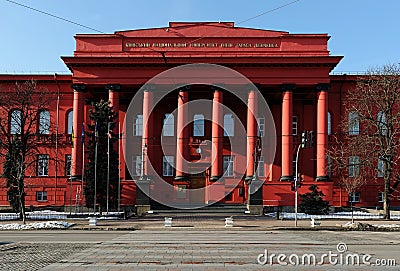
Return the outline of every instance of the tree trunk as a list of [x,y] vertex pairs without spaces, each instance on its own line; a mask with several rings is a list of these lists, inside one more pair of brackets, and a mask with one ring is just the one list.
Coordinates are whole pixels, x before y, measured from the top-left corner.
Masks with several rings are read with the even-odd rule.
[[353,204],[353,200],[351,200],[350,204],[351,202],[351,221],[353,225],[354,223],[354,213]]
[[22,219],[23,224],[26,224],[26,220],[25,207],[24,200],[22,196],[21,196],[19,201],[20,203],[20,219]]
[[384,219],[389,220],[390,220],[390,196],[389,198],[390,192],[390,178],[385,178],[384,185],[384,201],[383,205],[384,213]]

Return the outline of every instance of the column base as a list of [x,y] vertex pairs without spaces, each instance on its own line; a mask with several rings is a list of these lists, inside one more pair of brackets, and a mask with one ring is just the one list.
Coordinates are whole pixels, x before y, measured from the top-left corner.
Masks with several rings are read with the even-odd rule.
[[247,205],[247,209],[250,213],[252,215],[257,215],[262,216],[263,214],[263,205],[253,205],[249,204],[251,205]]
[[73,175],[69,177],[68,180],[71,181],[75,181],[82,180],[82,175]]
[[175,176],[174,180],[177,181],[184,182],[188,182],[189,180],[190,179],[186,176]]
[[210,182],[215,182],[220,181],[218,182],[222,182],[225,180],[220,176],[211,176],[210,178]]
[[331,181],[329,176],[317,176],[315,180],[318,181],[328,182]]
[[280,181],[293,181],[294,179],[294,177],[293,176],[285,175],[287,176],[282,176],[280,177]]
[[136,212],[137,216],[141,217],[148,213],[148,211],[152,210],[150,205],[136,205]]
[[252,175],[250,176],[246,176],[244,180],[246,182],[251,182],[254,178],[254,176]]

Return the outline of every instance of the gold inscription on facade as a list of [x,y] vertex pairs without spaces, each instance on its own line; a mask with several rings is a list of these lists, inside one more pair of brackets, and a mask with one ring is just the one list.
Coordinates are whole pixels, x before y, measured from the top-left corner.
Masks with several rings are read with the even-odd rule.
[[146,48],[150,47],[159,48],[185,48],[189,47],[194,48],[278,48],[280,47],[278,43],[216,43],[218,42],[200,43],[197,42],[193,43],[179,43],[159,42],[155,43],[143,42],[128,42],[124,45],[128,48]]

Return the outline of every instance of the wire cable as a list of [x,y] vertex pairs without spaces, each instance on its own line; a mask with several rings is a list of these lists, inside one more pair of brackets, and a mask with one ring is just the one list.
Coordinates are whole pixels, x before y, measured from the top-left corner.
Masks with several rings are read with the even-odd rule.
[[49,13],[23,4],[19,3],[15,1],[9,0],[4,0],[6,1],[13,4],[20,6],[33,11],[49,16],[75,25],[91,30],[102,34],[107,34],[104,32],[91,27],[81,24],[65,18]]

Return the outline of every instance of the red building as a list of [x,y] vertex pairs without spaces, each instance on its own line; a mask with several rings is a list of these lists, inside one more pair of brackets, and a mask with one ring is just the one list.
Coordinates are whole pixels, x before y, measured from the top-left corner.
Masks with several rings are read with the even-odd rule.
[[[118,115],[124,139],[120,143],[121,206],[137,205],[141,211],[156,205],[159,200],[162,204],[185,207],[218,202],[226,204],[249,204],[252,211],[257,212],[264,206],[294,206],[294,193],[291,188],[295,169],[294,159],[303,129],[315,132],[315,147],[301,150],[298,167],[304,180],[300,193],[306,192],[309,185],[316,183],[333,206],[349,206],[349,197],[339,186],[329,170],[327,150],[331,134],[338,132],[338,125],[344,111],[342,100],[347,90],[355,85],[356,75],[329,75],[343,57],[329,55],[327,34],[291,34],[286,32],[235,27],[232,22],[177,23],[171,22],[168,27],[116,32],[112,34],[79,34],[75,36],[76,48],[73,56],[61,57],[72,73],[68,75],[0,75],[1,90],[12,90],[15,81],[35,80],[42,86],[61,95],[60,103],[53,102],[49,109],[51,125],[57,125],[60,143],[56,154],[53,146],[43,146],[43,153],[51,157],[45,170],[38,165],[32,167],[26,184],[27,206],[73,206],[82,204],[81,184],[84,155],[80,136],[75,136],[72,149],[71,132],[81,130],[82,123],[89,123],[90,101],[108,99]],[[194,84],[172,86],[170,80],[153,85],[147,82],[161,73],[186,64],[204,64],[218,64],[248,78],[250,84],[228,81],[233,85],[227,85],[226,80],[209,73],[210,84],[194,78]],[[380,197],[383,187],[378,177],[352,196],[356,205],[372,207],[381,206]],[[3,178],[0,188],[0,206],[9,206]],[[184,105],[198,100],[207,100],[209,106],[200,113],[198,107]],[[261,188],[253,195],[248,192],[248,180],[253,180]],[[242,101],[228,90],[233,86],[240,91]],[[154,181],[154,174],[166,182],[166,187]],[[174,89],[160,99],[160,89]],[[134,99],[140,101],[131,112],[129,107]],[[244,135],[237,132],[240,126],[244,127]],[[393,198],[392,206],[399,205],[399,201]],[[195,194],[189,191],[203,187]],[[268,109],[263,111],[264,102]],[[150,198],[142,190],[150,194]]]

